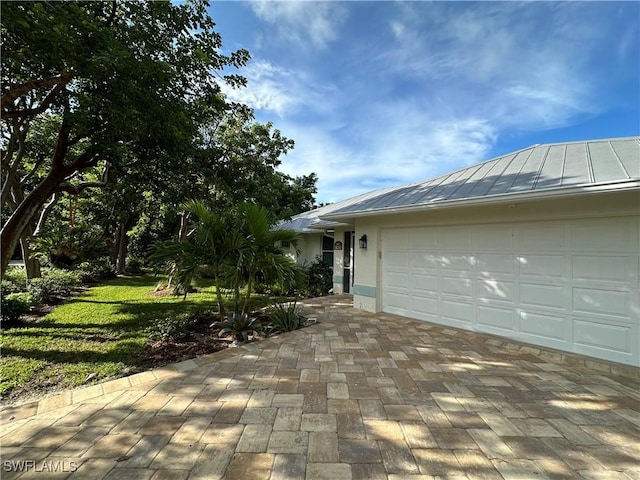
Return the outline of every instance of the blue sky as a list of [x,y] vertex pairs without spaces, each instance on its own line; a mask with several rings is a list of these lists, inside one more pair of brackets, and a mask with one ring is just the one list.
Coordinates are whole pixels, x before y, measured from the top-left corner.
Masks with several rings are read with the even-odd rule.
[[248,66],[239,71],[249,80],[247,88],[225,91],[229,97],[254,107],[257,121],[269,121],[297,144],[283,160],[282,170],[290,175],[319,174],[317,202],[333,202],[381,187],[421,181],[535,144],[640,135],[640,2],[388,2],[228,1],[213,3],[210,9],[227,52],[246,47],[253,57]]

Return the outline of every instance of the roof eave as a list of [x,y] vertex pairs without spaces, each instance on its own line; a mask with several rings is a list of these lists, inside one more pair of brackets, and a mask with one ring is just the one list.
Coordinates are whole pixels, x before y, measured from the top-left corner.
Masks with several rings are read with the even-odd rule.
[[541,200],[584,194],[589,194],[614,191],[618,192],[636,190],[640,189],[640,178],[621,181],[582,185],[571,187],[560,187],[534,191],[499,194],[487,196],[470,198],[438,201],[424,204],[390,207],[368,210],[329,214],[320,216],[321,221],[340,221],[351,224],[353,218],[394,214],[399,213],[409,213],[428,210],[497,204],[513,203],[514,201]]

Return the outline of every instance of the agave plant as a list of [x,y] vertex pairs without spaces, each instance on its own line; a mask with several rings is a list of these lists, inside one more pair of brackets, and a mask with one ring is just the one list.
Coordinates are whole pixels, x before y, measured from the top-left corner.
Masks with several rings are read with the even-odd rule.
[[230,315],[229,315],[222,321],[216,322],[211,325],[212,328],[220,328],[219,336],[231,334],[236,341],[241,342],[247,342],[251,334],[257,335],[263,331],[262,326],[257,318],[251,317],[246,313],[235,313]]

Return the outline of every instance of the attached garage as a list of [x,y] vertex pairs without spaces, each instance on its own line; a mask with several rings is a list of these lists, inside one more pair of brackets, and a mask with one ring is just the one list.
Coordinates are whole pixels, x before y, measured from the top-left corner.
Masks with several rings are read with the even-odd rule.
[[381,287],[383,311],[440,324],[499,335],[524,342],[626,363],[638,358],[638,341],[640,334],[637,317],[640,307],[638,292],[638,217],[628,216],[619,218],[577,219],[498,224],[382,229]]
[[331,212],[319,218],[355,232],[355,237],[368,239],[364,247],[355,250],[354,307],[370,311],[382,311],[447,326],[488,333],[529,344],[640,367],[640,138],[634,137],[547,145],[538,145],[423,182],[372,192],[365,199],[334,205]]

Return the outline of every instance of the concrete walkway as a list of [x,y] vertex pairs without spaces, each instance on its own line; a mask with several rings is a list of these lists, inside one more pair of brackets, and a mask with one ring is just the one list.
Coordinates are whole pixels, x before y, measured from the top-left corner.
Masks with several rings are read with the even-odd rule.
[[143,479],[436,479],[640,479],[640,400],[638,369],[621,367],[502,341],[493,337],[455,330],[384,314],[373,315],[354,310],[348,297],[336,296],[305,303],[319,323],[302,330],[137,375],[45,398],[38,402],[2,410],[2,479],[22,478]]

